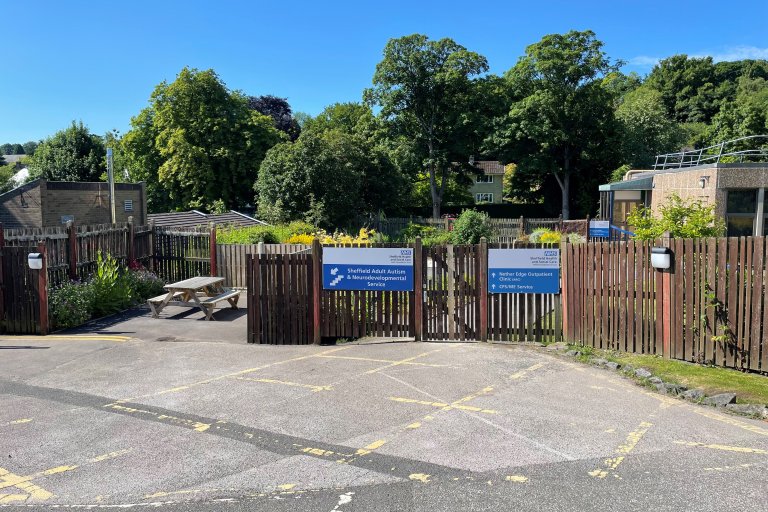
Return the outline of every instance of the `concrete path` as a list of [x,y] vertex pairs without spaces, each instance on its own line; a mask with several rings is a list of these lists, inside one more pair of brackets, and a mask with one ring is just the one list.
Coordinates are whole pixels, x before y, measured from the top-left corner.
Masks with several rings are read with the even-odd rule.
[[768,423],[740,418],[649,392],[608,371],[587,367],[536,348],[472,344],[396,343],[336,346],[278,347],[211,342],[159,341],[104,333],[89,337],[0,338],[0,504],[40,510],[63,506],[150,508],[173,510],[399,511],[408,510],[764,510],[768,496]]

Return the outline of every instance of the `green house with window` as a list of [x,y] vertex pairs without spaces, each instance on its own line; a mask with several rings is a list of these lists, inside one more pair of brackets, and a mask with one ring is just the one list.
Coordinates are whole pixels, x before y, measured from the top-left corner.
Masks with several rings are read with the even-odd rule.
[[768,163],[717,163],[644,171],[629,171],[623,181],[600,186],[600,218],[611,222],[618,227],[631,229],[626,220],[629,213],[640,205],[650,207],[653,212],[657,212],[660,206],[667,203],[671,195],[675,194],[686,200],[698,200],[707,205],[714,205],[716,214],[725,219],[728,236],[768,236]]
[[505,171],[505,166],[497,161],[487,160],[471,161],[471,163],[479,172],[471,176],[472,182],[469,189],[475,203],[503,203],[503,179]]

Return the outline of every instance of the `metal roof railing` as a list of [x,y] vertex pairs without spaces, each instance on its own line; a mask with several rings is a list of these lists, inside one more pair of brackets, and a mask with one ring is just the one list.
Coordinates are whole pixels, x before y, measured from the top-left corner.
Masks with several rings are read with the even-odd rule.
[[[720,163],[723,159],[734,160],[740,163],[746,162],[768,162],[768,135],[752,135],[723,142],[719,144],[699,149],[658,155],[652,169],[657,170],[688,167],[716,163]],[[747,149],[739,149],[744,141],[754,141],[754,146]]]

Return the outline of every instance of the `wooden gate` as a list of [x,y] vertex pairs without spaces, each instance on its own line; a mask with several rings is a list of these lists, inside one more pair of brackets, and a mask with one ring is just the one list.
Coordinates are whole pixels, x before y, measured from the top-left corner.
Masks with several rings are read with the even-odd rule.
[[424,290],[422,299],[424,303],[424,340],[478,340],[478,332],[480,312],[479,289],[478,285],[479,264],[476,245],[456,246],[451,245],[423,248],[423,276]]
[[40,301],[38,295],[38,272],[30,269],[27,262],[28,254],[35,250],[24,246],[7,246],[0,248],[2,255],[0,259],[2,263],[0,289],[0,328],[4,333],[23,334],[35,334],[40,333]]

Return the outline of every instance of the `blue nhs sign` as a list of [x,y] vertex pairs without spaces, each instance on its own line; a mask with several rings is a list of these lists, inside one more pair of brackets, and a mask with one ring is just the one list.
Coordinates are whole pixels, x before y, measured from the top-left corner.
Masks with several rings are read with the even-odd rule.
[[488,292],[493,293],[529,293],[558,294],[560,290],[560,249],[489,249],[488,262]]
[[323,289],[328,290],[400,291],[413,291],[413,248],[333,248],[323,248]]

